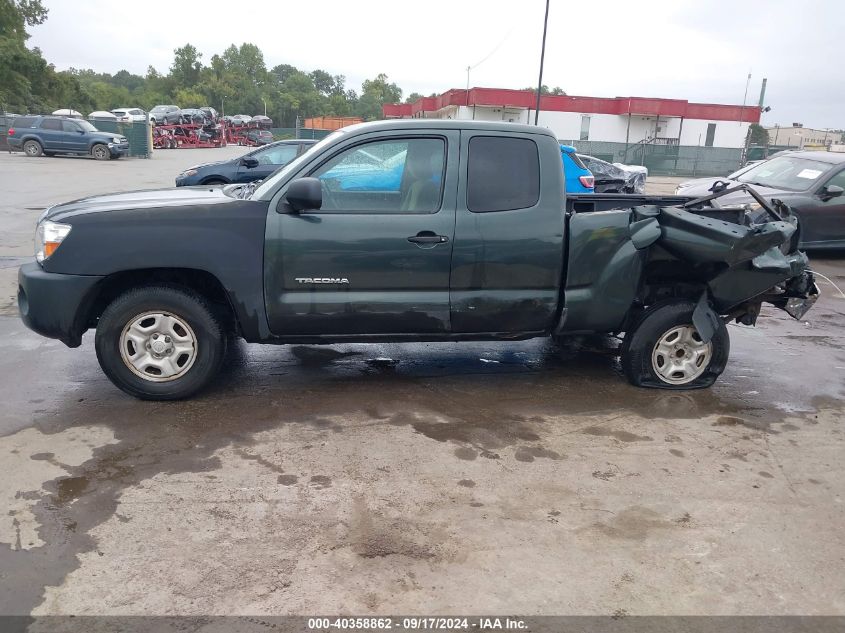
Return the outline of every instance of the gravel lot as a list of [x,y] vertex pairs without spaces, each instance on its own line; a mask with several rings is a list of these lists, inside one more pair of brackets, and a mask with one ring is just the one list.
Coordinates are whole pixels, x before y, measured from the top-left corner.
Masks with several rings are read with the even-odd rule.
[[[0,614],[301,614],[305,613],[734,614],[845,614],[843,420],[845,360],[845,300],[824,282],[822,298],[803,323],[768,309],[756,329],[731,325],[732,359],[720,382],[711,390],[679,393],[638,390],[626,384],[607,345],[561,353],[548,342],[267,347],[240,344],[213,390],[189,403],[137,402],[113,388],[97,367],[90,331],[76,351],[27,331],[15,316],[16,267],[31,258],[34,221],[47,205],[91,194],[172,185],[175,174],[193,164],[238,155],[244,148],[231,148],[158,152],[152,160],[31,159],[0,153],[0,402],[0,501]],[[817,269],[843,284],[845,264],[839,255],[813,261]],[[652,179],[651,191],[671,194],[678,179]]]

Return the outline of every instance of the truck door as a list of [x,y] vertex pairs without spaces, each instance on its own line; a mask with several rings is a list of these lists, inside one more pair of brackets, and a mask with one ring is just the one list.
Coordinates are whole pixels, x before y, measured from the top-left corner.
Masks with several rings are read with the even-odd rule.
[[68,151],[64,141],[63,123],[62,119],[54,118],[44,118],[41,122],[39,134],[44,150],[49,151]]
[[507,133],[463,130],[461,141],[462,168],[458,192],[450,293],[452,331],[458,333],[501,333],[514,334],[545,331],[552,327],[557,317],[564,252],[564,180],[559,145],[553,137],[543,134]]
[[270,212],[265,257],[265,292],[270,330],[279,335],[357,334],[372,335],[442,333],[449,331],[449,278],[455,219],[455,197],[460,134],[456,131],[427,130],[419,133],[393,131],[357,136],[340,145],[317,166],[300,175],[320,178],[323,196],[322,208],[315,212],[282,214]]
[[803,204],[795,206],[802,224],[801,242],[807,244],[815,243],[819,246],[845,240],[845,195],[829,197],[826,192],[827,186],[836,186],[845,188],[845,170],[841,170],[821,184],[813,195],[812,199]]
[[87,142],[88,140],[81,127],[74,122],[66,119],[61,121],[62,125],[63,149],[73,152],[87,152],[88,148]]

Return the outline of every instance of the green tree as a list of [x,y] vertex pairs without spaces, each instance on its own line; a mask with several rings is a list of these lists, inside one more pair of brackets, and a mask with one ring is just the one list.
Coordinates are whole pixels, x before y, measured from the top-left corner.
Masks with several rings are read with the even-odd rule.
[[197,108],[208,105],[208,100],[205,95],[189,88],[177,88],[174,98],[176,103],[181,107],[186,108]]
[[271,73],[279,84],[283,84],[290,75],[296,72],[299,72],[297,68],[288,64],[281,64],[272,68]]
[[424,98],[422,94],[415,92],[413,92],[406,98],[405,103],[409,103],[407,104],[413,103],[422,98]]
[[170,75],[176,88],[189,88],[195,86],[199,81],[202,68],[201,58],[202,56],[193,45],[188,44],[174,50],[174,61],[170,68]]
[[[561,88],[557,86],[551,89],[545,84],[541,86],[541,96],[565,96],[567,93]],[[521,90],[531,91],[535,93],[537,89],[535,85],[534,87],[526,87]]]
[[300,71],[292,72],[280,87],[279,94],[279,121],[286,127],[294,126],[297,116],[304,118],[321,115],[325,113],[324,103],[325,99],[316,88],[310,76]]
[[749,127],[749,143],[752,145],[767,146],[769,143],[769,134],[767,130],[757,123],[752,123]]
[[366,120],[373,120],[382,118],[382,106],[386,103],[396,103],[401,101],[402,95],[402,90],[394,83],[389,83],[387,75],[382,73],[371,80],[365,80],[362,84],[362,93],[358,102],[358,106],[357,110],[359,115]]
[[33,90],[33,83],[47,80],[46,76],[39,77],[39,75],[55,75],[54,69],[48,65],[37,48],[31,50],[26,47],[26,41],[29,37],[25,28],[43,23],[47,16],[48,10],[42,5],[41,0],[0,0],[0,110],[4,109],[20,111],[34,110],[38,100]]
[[114,85],[125,88],[131,92],[143,87],[144,83],[144,78],[138,75],[132,74],[125,70],[120,70],[113,76],[112,80]]
[[325,96],[329,96],[335,92],[335,79],[332,75],[325,71],[318,69],[308,74],[316,90]]

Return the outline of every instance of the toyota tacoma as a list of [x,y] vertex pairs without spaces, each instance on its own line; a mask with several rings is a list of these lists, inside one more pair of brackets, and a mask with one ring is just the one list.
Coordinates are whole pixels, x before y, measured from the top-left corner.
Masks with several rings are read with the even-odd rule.
[[798,224],[786,205],[759,200],[760,208],[712,204],[725,191],[701,198],[611,194],[565,195],[560,145],[549,130],[524,125],[470,121],[414,120],[367,123],[340,129],[258,184],[188,187],[97,196],[51,207],[41,216],[36,229],[37,260],[20,268],[18,302],[22,319],[32,330],[76,348],[87,329],[95,328],[95,351],[102,369],[116,386],[135,397],[163,400],[189,397],[213,380],[233,336],[255,343],[316,344],[346,342],[506,340],[624,332],[620,365],[633,385],[671,389],[708,388],[725,368],[729,352],[728,321],[754,325],[763,302],[775,305],[799,319],[818,296],[805,254],[798,250]]

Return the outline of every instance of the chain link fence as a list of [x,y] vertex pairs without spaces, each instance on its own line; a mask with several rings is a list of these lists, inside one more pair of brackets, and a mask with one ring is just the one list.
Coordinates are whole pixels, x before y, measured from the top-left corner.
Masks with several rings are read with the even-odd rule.
[[96,120],[88,121],[93,124],[99,131],[119,134],[125,136],[129,142],[129,156],[145,158],[149,158],[152,154],[150,125],[146,121],[123,122]]
[[285,128],[271,128],[271,132],[275,139],[279,140],[299,138],[304,139],[312,139],[321,140],[333,132],[333,130],[326,130],[313,128],[295,127],[289,127]]
[[675,176],[724,176],[736,170],[741,166],[743,149],[731,148],[651,144],[569,140],[560,140],[562,144],[572,145],[577,148],[578,153],[589,155],[607,161],[646,166],[650,175]]

